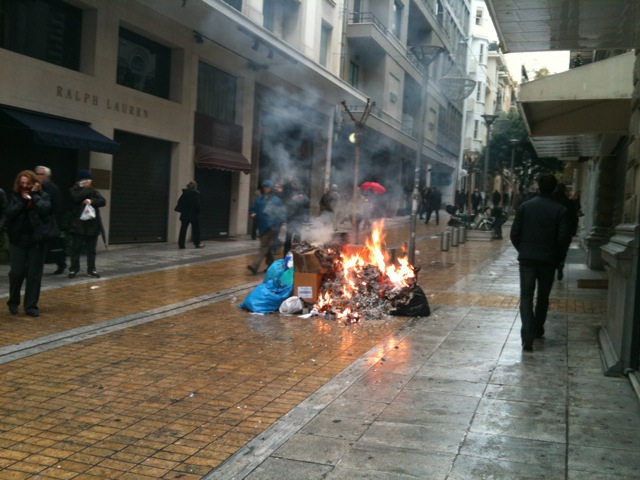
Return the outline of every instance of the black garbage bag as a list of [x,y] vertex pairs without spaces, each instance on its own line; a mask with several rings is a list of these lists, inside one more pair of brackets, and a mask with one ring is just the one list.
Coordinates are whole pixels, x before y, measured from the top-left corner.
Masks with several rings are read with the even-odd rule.
[[406,302],[400,302],[396,304],[394,309],[389,311],[389,315],[415,317],[426,317],[430,316],[430,309],[427,297],[421,287],[416,285],[415,287],[409,296]]

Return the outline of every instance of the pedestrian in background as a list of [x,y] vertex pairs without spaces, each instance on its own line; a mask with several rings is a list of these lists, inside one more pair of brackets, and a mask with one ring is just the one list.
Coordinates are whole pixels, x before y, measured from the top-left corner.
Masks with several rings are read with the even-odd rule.
[[309,206],[309,198],[301,187],[300,183],[296,180],[292,180],[285,196],[286,218],[286,231],[284,245],[284,257],[290,250],[293,242],[301,242],[302,236],[302,230],[307,214]]
[[250,210],[250,217],[256,219],[258,224],[257,231],[260,244],[258,252],[251,264],[246,267],[252,274],[256,275],[263,260],[264,259],[268,268],[273,262],[274,256],[272,250],[273,237],[275,233],[275,228],[279,229],[284,217],[284,206],[279,198],[273,194],[272,190],[273,186],[273,182],[269,180],[265,180],[262,184],[262,194],[256,198]]
[[5,214],[7,203],[7,198],[5,192],[0,187],[0,235],[4,234],[5,228]]
[[[553,193],[552,198],[567,209],[567,220],[570,236],[571,239],[577,234],[578,218],[577,204],[568,197],[565,183],[558,183]],[[570,245],[570,239],[563,252],[562,257],[557,266],[557,277],[558,281],[563,280],[564,274],[563,270],[565,265],[566,256]]]
[[26,284],[23,305],[26,314],[33,317],[39,317],[39,300],[46,247],[46,241],[42,235],[42,224],[50,220],[52,216],[52,209],[49,195],[42,190],[38,177],[33,171],[26,170],[19,173],[15,179],[12,194],[8,197],[5,214],[6,218],[6,228],[9,239],[9,298],[7,302],[9,312],[13,315],[17,314],[20,303],[21,289],[26,279]]
[[430,220],[432,214],[435,213],[436,225],[439,225],[439,211],[441,207],[442,199],[441,193],[438,188],[431,188],[428,199],[426,218],[424,223],[428,224]]
[[[73,278],[80,272],[80,254],[84,245],[86,250],[87,274],[92,277],[101,278],[96,268],[97,247],[98,237],[102,228],[100,212],[100,208],[106,206],[106,199],[93,187],[91,173],[87,170],[80,170],[78,180],[70,190],[71,204],[71,212],[70,229],[71,239],[70,266],[68,278]],[[94,218],[83,219],[83,213],[88,205],[94,209]]]
[[494,191],[492,195],[492,199],[493,207],[498,207],[501,205],[502,197],[501,193],[496,189]]
[[477,215],[479,211],[479,208],[482,202],[482,196],[479,190],[480,189],[476,187],[474,191],[471,196],[471,202],[473,213]]
[[[522,325],[521,330],[522,347],[526,351],[532,351],[534,338],[542,338],[549,304],[549,296],[553,283],[555,270],[571,237],[567,220],[567,209],[551,198],[557,183],[556,178],[551,174],[540,174],[537,179],[539,195],[521,204],[517,211],[511,230],[511,240],[518,253],[520,281],[520,313]],[[537,295],[534,310],[534,297],[537,287]]]
[[[53,214],[59,227],[63,226],[63,217],[67,210],[65,199],[60,189],[51,179],[52,174],[51,169],[45,166],[38,166],[33,170],[40,180],[43,191],[49,194],[52,207]],[[64,273],[67,266],[66,261],[66,247],[62,231],[60,236],[56,238],[52,238],[47,241],[47,251],[45,257],[45,263],[55,263],[57,267],[53,274],[58,275]]]
[[187,184],[178,200],[175,211],[180,212],[180,218],[181,225],[179,233],[178,244],[180,249],[184,249],[186,242],[186,235],[190,224],[191,226],[191,239],[195,248],[203,248],[204,246],[200,240],[200,225],[199,221],[200,211],[200,193],[197,188],[197,184],[194,179]]

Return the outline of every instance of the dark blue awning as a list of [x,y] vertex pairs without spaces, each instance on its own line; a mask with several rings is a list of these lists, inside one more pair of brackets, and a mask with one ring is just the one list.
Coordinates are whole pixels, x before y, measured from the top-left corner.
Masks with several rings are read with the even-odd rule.
[[84,123],[31,112],[4,107],[0,110],[27,128],[32,131],[33,143],[44,145],[70,149],[93,151],[111,154],[118,154],[120,150],[120,144],[99,133]]

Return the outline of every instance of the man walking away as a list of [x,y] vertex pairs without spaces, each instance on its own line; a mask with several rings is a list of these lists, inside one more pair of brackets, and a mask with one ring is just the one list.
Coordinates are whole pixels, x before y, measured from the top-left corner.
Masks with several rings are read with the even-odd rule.
[[[517,211],[511,230],[510,238],[518,253],[520,280],[520,313],[522,325],[521,330],[522,347],[526,351],[532,351],[534,338],[542,338],[549,304],[549,296],[552,286],[556,268],[570,239],[569,227],[566,218],[567,212],[566,208],[550,198],[558,182],[552,174],[540,174],[537,179],[539,195],[521,204]],[[534,295],[537,286],[536,304],[534,310]]]

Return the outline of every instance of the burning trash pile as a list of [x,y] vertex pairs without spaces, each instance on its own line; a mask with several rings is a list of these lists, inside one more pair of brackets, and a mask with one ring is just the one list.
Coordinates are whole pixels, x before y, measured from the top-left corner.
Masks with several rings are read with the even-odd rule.
[[319,283],[314,309],[327,317],[351,324],[364,319],[371,320],[379,319],[386,315],[417,316],[429,316],[430,310],[426,296],[417,283],[417,270],[410,265],[406,256],[395,259],[391,258],[384,247],[383,222],[373,223],[371,236],[366,242],[366,246],[358,248],[339,244],[329,245],[319,248],[304,242],[293,247],[295,278],[300,270],[295,268],[302,258],[308,259],[311,251],[317,261],[317,271],[325,273],[315,273],[323,278]]

